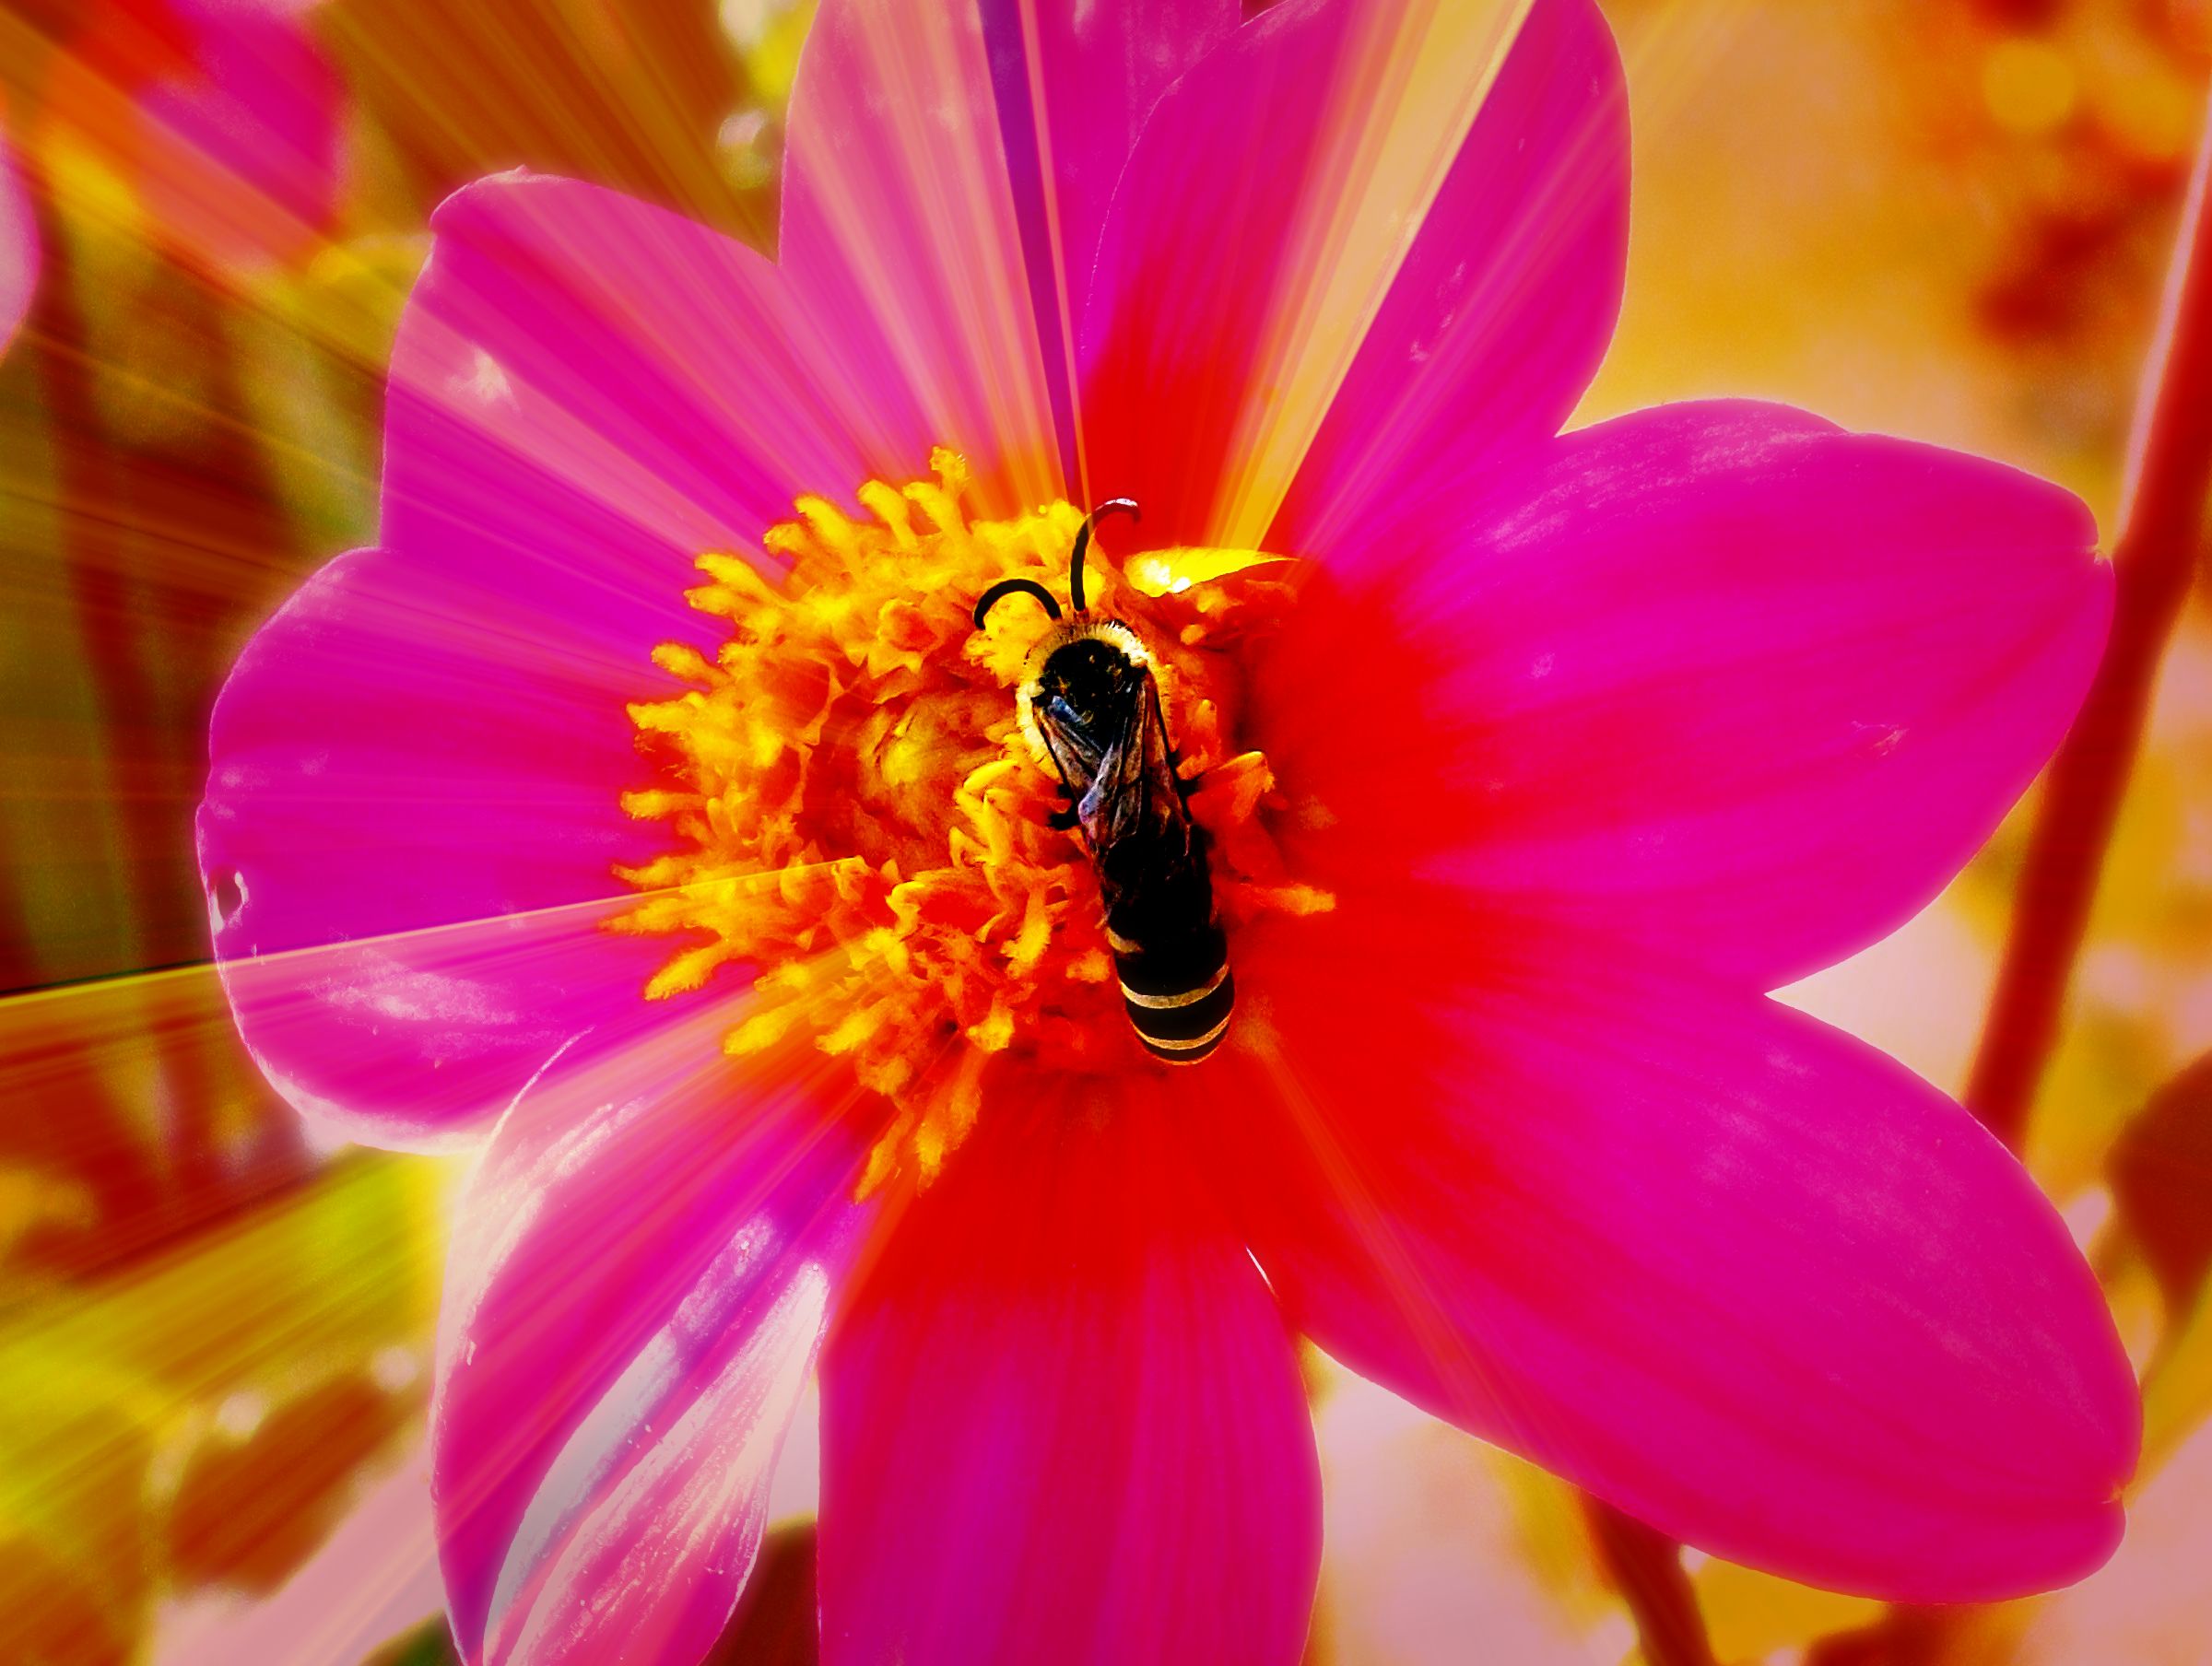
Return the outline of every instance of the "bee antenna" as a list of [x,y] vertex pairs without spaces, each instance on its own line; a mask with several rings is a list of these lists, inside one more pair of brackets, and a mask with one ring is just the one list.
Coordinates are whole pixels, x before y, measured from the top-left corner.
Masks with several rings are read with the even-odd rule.
[[974,628],[981,629],[987,615],[997,602],[1013,593],[1027,593],[1034,596],[1044,608],[1051,619],[1056,622],[1062,617],[1058,603],[1041,583],[1028,578],[1016,578],[1002,581],[991,586],[980,598],[973,611]]
[[1079,614],[1086,611],[1083,568],[1094,524],[1100,517],[1116,512],[1126,512],[1134,519],[1142,519],[1139,506],[1135,500],[1123,498],[1108,500],[1097,506],[1084,520],[1077,534],[1071,557],[1069,588],[1074,611]]

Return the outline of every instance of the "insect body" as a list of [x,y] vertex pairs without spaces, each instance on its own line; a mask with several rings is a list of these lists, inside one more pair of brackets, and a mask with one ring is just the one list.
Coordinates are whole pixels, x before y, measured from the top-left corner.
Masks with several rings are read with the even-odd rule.
[[1111,510],[1135,508],[1120,499],[1093,512],[1077,534],[1069,579],[1076,616],[1063,622],[1053,598],[1032,581],[1013,580],[993,586],[976,606],[977,624],[1001,596],[1018,592],[1038,595],[1055,623],[1032,651],[1018,695],[1022,727],[1038,754],[1055,769],[1068,805],[1054,821],[1080,833],[1099,876],[1108,933],[1130,1022],[1147,1050],[1171,1063],[1195,1063],[1217,1049],[1227,1031],[1235,1001],[1225,937],[1215,910],[1204,833],[1187,811],[1185,785],[1176,772],[1151,657],[1136,632],[1118,620],[1090,618],[1083,606],[1082,564],[1093,520]]

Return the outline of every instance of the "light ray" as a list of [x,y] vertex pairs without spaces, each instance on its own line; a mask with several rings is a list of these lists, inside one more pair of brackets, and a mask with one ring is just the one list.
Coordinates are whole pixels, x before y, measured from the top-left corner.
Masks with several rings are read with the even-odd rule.
[[1282,287],[1266,302],[1270,323],[1228,453],[1231,463],[1209,519],[1211,543],[1259,547],[1347,371],[1530,9],[1533,0],[1429,0],[1402,8],[1374,7],[1347,42],[1323,131],[1335,134],[1316,149],[1324,160],[1301,194],[1299,223],[1286,240]]

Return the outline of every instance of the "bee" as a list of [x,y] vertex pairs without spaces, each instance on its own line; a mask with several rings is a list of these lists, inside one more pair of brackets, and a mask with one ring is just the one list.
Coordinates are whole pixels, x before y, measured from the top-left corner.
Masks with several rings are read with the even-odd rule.
[[1106,931],[1130,1023],[1146,1050],[1167,1063],[1195,1064],[1218,1049],[1228,1029],[1236,998],[1225,935],[1215,908],[1204,831],[1192,817],[1165,721],[1152,655],[1138,634],[1122,620],[1088,615],[1082,572],[1095,522],[1112,512],[1138,513],[1135,501],[1120,498],[1100,505],[1085,519],[1075,538],[1068,574],[1072,616],[1064,619],[1053,595],[1032,579],[1009,579],[989,587],[972,614],[978,630],[995,603],[1013,593],[1032,595],[1053,622],[1029,655],[1017,697],[1020,724],[1038,757],[1054,769],[1063,804],[1052,825],[1079,833],[1099,877]]

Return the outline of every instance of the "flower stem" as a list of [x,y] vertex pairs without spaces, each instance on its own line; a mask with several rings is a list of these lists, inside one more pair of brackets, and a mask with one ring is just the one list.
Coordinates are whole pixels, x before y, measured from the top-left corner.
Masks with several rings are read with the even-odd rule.
[[2050,1056],[2109,842],[2141,737],[2159,664],[2188,592],[2200,544],[2204,506],[2212,476],[2212,216],[2206,213],[2207,183],[2212,178],[2212,123],[2207,124],[2172,258],[2165,310],[2148,362],[2131,447],[2131,470],[2115,550],[2116,610],[2108,650],[2081,711],[2051,767],[2030,840],[2005,953],[1965,1101],[1985,1125],[2017,1150]]
[[1606,1570],[1627,1602],[1637,1626],[1645,1666],[1714,1666],[1714,1660],[1696,1597],[1680,1560],[1680,1546],[1664,1534],[1594,1497],[1585,1496],[1585,1512]]

